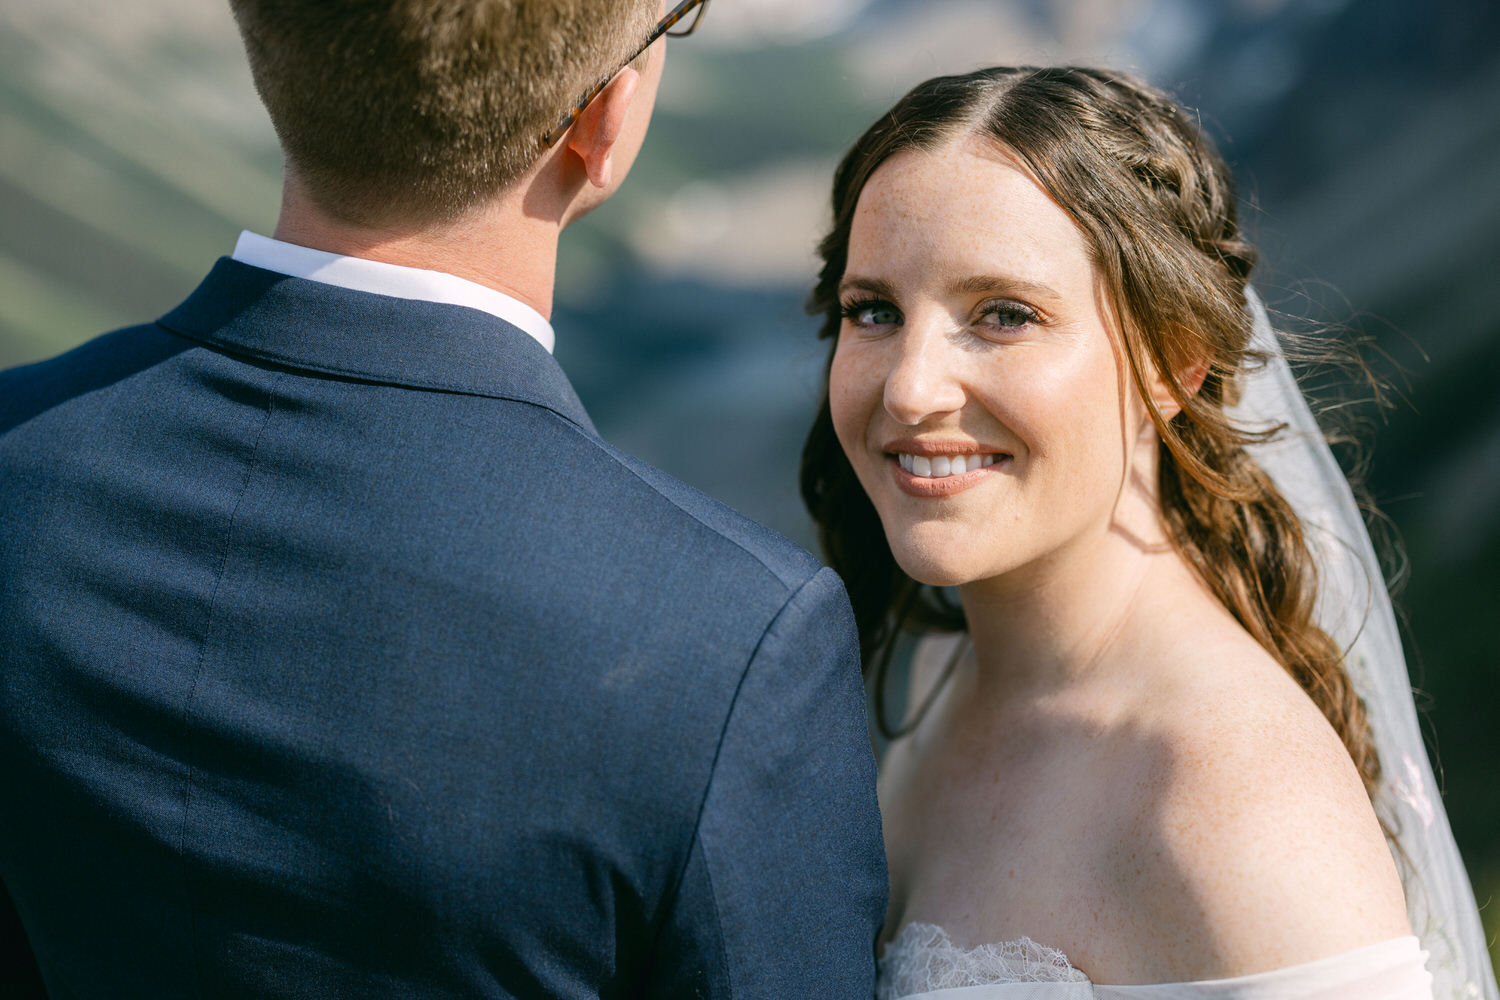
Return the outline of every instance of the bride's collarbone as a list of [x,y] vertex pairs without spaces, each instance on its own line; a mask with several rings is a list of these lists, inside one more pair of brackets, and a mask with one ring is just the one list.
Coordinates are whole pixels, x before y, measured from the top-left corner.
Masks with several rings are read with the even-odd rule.
[[1119,812],[1129,805],[1114,796],[1119,789],[1151,782],[1163,765],[1151,742],[1110,706],[1094,711],[1074,705],[1011,705],[1001,712],[987,712],[966,703],[962,691],[940,699],[919,728],[890,747],[880,768],[883,809],[899,822],[908,818],[941,827],[982,823],[1079,818],[1077,813]]
[[910,923],[942,926],[960,948],[1011,942],[1023,936],[1060,951],[1094,982],[1127,985],[1221,979],[1296,966],[1409,935],[1399,878],[1358,774],[1332,727],[1286,672],[1265,654],[1230,642],[1221,656],[1194,656],[1182,670],[1152,673],[1140,696],[1104,706],[1109,699],[1060,697],[1037,702],[1032,712],[981,706],[960,691],[939,697],[926,721],[888,755],[881,787],[892,873],[892,903],[883,937],[888,942]]
[[916,921],[945,926],[958,942],[989,943],[1026,936],[1055,948],[1079,950],[1090,936],[1081,930],[1115,920],[1108,912],[1124,901],[1118,845],[1138,819],[1129,789],[1150,786],[1152,763],[1118,734],[1079,725],[1075,731],[1056,719],[1051,725],[1032,725],[982,749],[934,731],[894,762],[897,773],[884,775],[882,788],[892,880],[892,910],[885,937],[893,937],[905,923]]
[[1097,982],[1156,982],[1237,975],[1294,964],[1407,934],[1398,878],[1357,776],[1336,737],[1309,702],[1277,684],[1252,683],[1232,692],[1175,691],[1149,712],[1088,733],[1048,718],[996,729],[988,740],[943,730],[944,713],[895,754],[882,785],[893,887],[888,939],[909,921],[945,926],[959,943],[985,944],[1026,936],[1062,951]]

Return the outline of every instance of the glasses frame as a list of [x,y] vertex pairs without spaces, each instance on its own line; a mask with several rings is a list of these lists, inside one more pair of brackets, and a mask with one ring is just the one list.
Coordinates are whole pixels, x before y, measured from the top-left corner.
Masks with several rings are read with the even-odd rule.
[[[692,34],[702,22],[709,0],[684,0],[666,14],[639,48],[617,69],[605,77],[564,115],[555,128],[542,137],[545,148],[552,148],[572,126],[592,101],[598,97],[619,72],[639,58],[648,48],[665,35],[676,37],[685,37]],[[695,11],[698,15],[683,29],[671,30]]]

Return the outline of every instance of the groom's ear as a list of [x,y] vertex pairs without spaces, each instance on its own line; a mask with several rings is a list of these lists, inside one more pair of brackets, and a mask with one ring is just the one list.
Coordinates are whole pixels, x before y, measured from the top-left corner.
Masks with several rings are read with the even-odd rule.
[[627,67],[617,74],[597,97],[586,106],[567,134],[567,147],[582,159],[589,182],[596,188],[607,189],[611,180],[615,147],[623,132],[631,104],[640,83],[640,74],[632,67]]

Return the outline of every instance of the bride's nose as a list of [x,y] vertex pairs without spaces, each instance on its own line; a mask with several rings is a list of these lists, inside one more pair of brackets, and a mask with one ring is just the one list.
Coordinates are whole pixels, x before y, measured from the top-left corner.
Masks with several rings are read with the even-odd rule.
[[899,337],[893,366],[886,376],[883,398],[884,407],[889,415],[902,425],[915,426],[931,418],[959,410],[964,406],[966,396],[958,376],[957,363],[949,338],[937,329],[921,330],[908,327]]

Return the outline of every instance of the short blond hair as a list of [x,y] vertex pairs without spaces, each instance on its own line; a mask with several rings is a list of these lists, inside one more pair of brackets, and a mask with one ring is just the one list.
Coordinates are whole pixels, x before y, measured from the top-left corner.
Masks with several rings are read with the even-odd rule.
[[321,208],[346,221],[363,225],[451,220],[514,183],[544,150],[541,139],[601,78],[620,66],[650,33],[660,4],[653,0],[229,0],[245,44],[255,84],[276,129],[287,161]]

